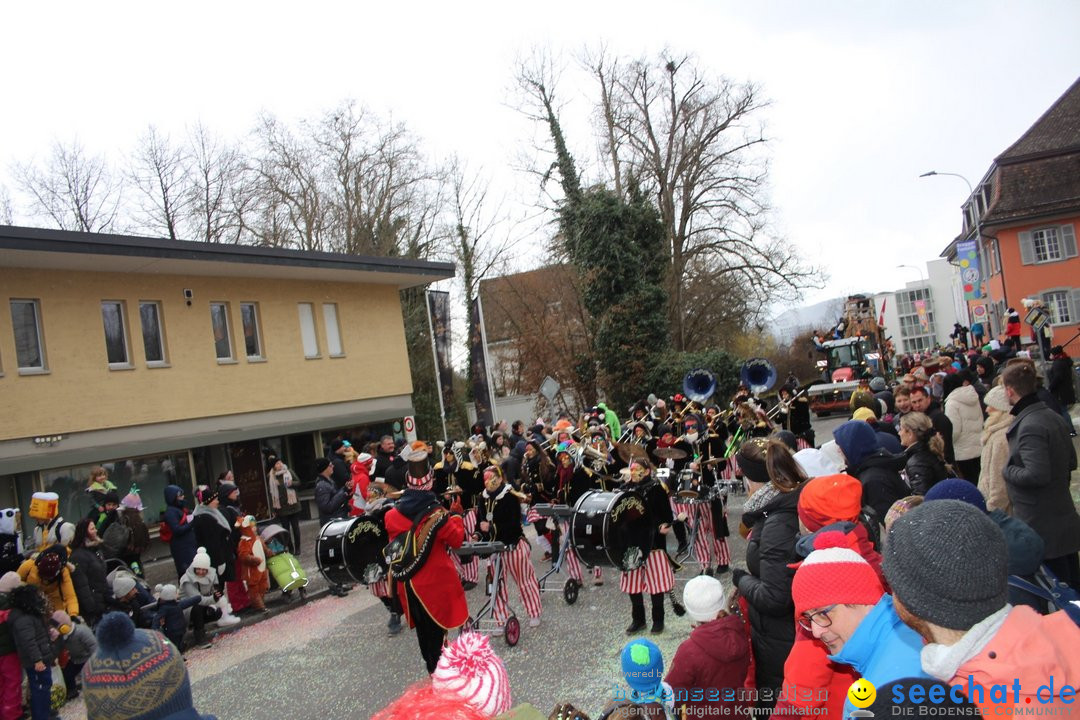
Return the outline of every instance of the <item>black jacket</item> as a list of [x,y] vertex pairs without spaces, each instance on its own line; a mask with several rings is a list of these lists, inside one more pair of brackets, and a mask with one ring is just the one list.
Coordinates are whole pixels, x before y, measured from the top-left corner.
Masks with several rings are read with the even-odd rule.
[[1073,359],[1067,356],[1062,356],[1053,360],[1047,376],[1049,391],[1063,406],[1067,407],[1076,402],[1075,390],[1073,382]]
[[504,483],[503,488],[508,489],[500,498],[498,492],[492,497],[487,497],[487,490],[481,498],[477,528],[480,522],[485,521],[491,522],[492,527],[485,533],[481,533],[486,541],[498,541],[513,547],[523,537],[519,499],[511,492],[509,486]]
[[797,509],[800,491],[779,494],[761,510],[743,515],[742,522],[745,526],[751,528],[746,551],[746,563],[750,574],[742,577],[738,585],[738,592],[746,598],[749,605],[752,645],[757,667],[757,683],[759,688],[783,686],[784,664],[795,639],[794,604],[790,593],[795,570],[788,565],[799,560],[795,548],[799,533]]
[[112,594],[107,582],[104,560],[96,549],[89,547],[81,547],[71,551],[70,562],[75,565],[75,571],[72,576],[81,615],[91,626],[96,624],[105,612],[106,601]]
[[21,665],[25,668],[31,668],[38,662],[43,662],[47,667],[56,659],[44,617],[36,611],[34,596],[40,591],[32,586],[23,586],[13,589],[9,595],[11,607],[8,622]]
[[318,509],[320,526],[325,524],[331,520],[342,515],[349,496],[348,490],[344,487],[338,489],[333,479],[320,476],[317,480],[314,491],[316,505]]
[[863,506],[869,506],[875,511],[877,523],[883,523],[887,512],[894,502],[910,494],[910,490],[901,477],[900,472],[905,466],[907,459],[905,455],[893,455],[882,448],[868,456],[855,468],[848,468],[848,473],[860,480],[863,487]]
[[952,423],[946,415],[941,405],[938,401],[932,400],[926,412],[931,421],[936,432],[940,434],[945,444],[945,461],[951,463],[955,462],[953,443],[953,428]]
[[[937,483],[947,478],[949,474],[943,462],[932,452],[924,441],[918,441],[905,450],[906,463],[905,467],[908,483],[913,494],[918,495],[925,495],[927,491]],[[883,520],[885,516],[881,516],[878,520]]]
[[[213,567],[217,569],[224,566],[223,570],[218,571],[219,579],[223,581],[231,581],[235,579],[236,548],[232,541],[232,529],[224,526],[207,506],[201,505],[195,509],[192,521],[194,534],[199,546],[205,547],[209,556]],[[225,518],[219,509],[218,514]]]

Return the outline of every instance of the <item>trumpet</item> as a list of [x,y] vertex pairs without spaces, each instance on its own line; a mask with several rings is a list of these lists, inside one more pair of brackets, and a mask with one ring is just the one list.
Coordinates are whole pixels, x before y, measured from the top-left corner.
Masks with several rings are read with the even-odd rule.
[[775,415],[779,413],[782,407],[789,410],[796,399],[808,390],[804,388],[800,390],[787,401],[782,400],[778,400],[777,404],[767,413],[766,417],[771,421]]

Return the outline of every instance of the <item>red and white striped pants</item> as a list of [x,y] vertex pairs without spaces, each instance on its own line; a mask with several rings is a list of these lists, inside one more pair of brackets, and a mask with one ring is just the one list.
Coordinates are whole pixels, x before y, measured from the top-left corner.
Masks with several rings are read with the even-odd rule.
[[[478,574],[479,560],[474,557],[471,563],[461,563],[459,556],[455,553],[451,553],[451,557],[458,571],[460,577],[467,582],[478,583]],[[476,508],[471,508],[464,513],[463,518],[463,522],[466,542],[472,542],[472,536],[476,528]]]
[[507,587],[509,578],[513,578],[518,587],[521,598],[527,614],[531,619],[541,617],[542,607],[538,583],[531,559],[531,548],[526,539],[522,538],[512,550],[501,554],[503,577],[496,592],[494,619],[501,626],[509,616]]
[[715,535],[710,504],[705,502],[689,503],[676,502],[672,497],[672,504],[675,514],[686,513],[689,522],[693,523],[696,527],[696,532],[693,552],[695,559],[703,569],[713,566],[711,555],[715,542]]
[[736,479],[740,472],[738,466],[736,454],[733,454],[729,459],[721,474],[725,480],[732,480]]
[[371,583],[369,586],[372,595],[378,598],[389,598],[390,596],[388,579],[384,579]]
[[[569,520],[560,520],[559,525],[562,535],[561,542],[569,542],[569,546],[563,561],[564,565],[564,569],[568,577],[575,580],[580,584],[582,580],[581,564],[574,549],[572,538],[570,534],[570,525]],[[593,578],[597,580],[602,580],[602,568],[598,566],[593,568]],[[557,549],[553,549],[553,553],[559,552]]]
[[645,565],[634,570],[620,572],[620,591],[630,594],[638,594],[644,592],[649,594],[666,593],[674,587],[674,575],[669,561],[665,552],[661,550],[653,550],[647,558]]

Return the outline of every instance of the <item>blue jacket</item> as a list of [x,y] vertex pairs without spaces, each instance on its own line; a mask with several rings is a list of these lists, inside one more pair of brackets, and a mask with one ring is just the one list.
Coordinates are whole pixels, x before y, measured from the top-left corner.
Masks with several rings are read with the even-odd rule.
[[[916,632],[902,622],[896,613],[891,595],[885,594],[863,620],[838,654],[829,656],[834,662],[850,665],[878,689],[897,679],[916,677],[930,677],[922,670],[920,654],[924,642]],[[849,718],[855,709],[849,700],[845,700],[844,718]]]
[[175,645],[182,649],[182,642],[188,626],[187,618],[184,611],[200,602],[202,596],[191,596],[178,601],[158,601],[157,608],[151,624],[153,629],[159,631]]
[[169,543],[172,556],[177,569],[178,575],[182,575],[190,565],[195,556],[198,547],[189,512],[187,522],[180,524],[186,509],[182,502],[177,498],[184,491],[177,485],[167,485],[164,491],[166,506],[163,519],[168,525],[172,531],[172,538]]

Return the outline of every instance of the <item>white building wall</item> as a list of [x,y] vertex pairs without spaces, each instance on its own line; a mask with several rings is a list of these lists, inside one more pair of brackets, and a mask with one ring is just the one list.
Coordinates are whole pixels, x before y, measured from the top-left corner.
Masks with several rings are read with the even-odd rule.
[[958,268],[952,265],[946,259],[942,258],[930,262],[926,265],[931,294],[934,299],[937,342],[948,344],[953,325],[957,322],[966,327],[969,325]]

